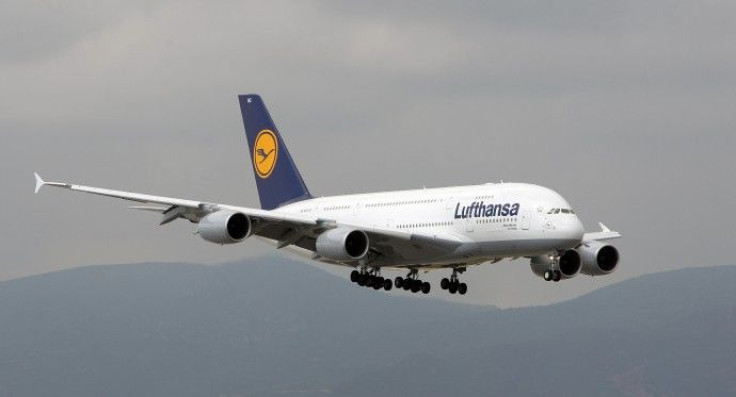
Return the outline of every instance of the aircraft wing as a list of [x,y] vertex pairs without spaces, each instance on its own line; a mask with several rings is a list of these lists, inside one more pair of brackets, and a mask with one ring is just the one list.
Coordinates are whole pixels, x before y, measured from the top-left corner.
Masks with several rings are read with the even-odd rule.
[[158,206],[142,205],[129,206],[133,209],[163,213],[161,224],[166,224],[178,218],[184,218],[196,223],[205,216],[216,211],[228,209],[242,212],[248,216],[273,222],[280,222],[287,221],[304,226],[317,224],[315,219],[293,215],[287,215],[271,211],[198,201],[158,196],[73,184],[56,182],[45,182],[36,172],[36,185],[35,192],[37,193],[44,186],[50,186],[97,195],[112,197],[144,204],[154,204]]
[[599,223],[600,228],[601,226],[601,231],[597,232],[585,233],[583,237],[583,241],[603,241],[621,238],[621,233],[611,230],[603,224]]
[[369,237],[372,253],[376,256],[396,256],[405,257],[420,253],[425,255],[431,252],[438,253],[450,252],[459,246],[462,242],[450,236],[437,236],[423,235],[396,230],[352,225],[340,223],[334,220],[303,216],[287,213],[199,201],[158,196],[59,182],[46,182],[35,172],[36,184],[36,193],[44,186],[51,186],[86,193],[132,201],[140,204],[129,208],[162,214],[161,226],[180,218],[196,223],[209,214],[222,210],[231,210],[240,212],[250,217],[253,222],[253,234],[276,242],[277,249],[292,245],[314,252],[316,251],[316,238],[321,232],[338,227],[349,227],[364,231]]

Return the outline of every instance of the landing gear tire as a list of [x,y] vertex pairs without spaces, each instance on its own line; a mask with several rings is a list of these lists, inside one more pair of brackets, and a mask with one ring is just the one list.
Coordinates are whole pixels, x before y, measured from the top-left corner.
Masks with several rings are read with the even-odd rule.
[[390,279],[385,279],[383,282],[383,289],[387,291],[389,291],[391,290],[393,285]]
[[546,270],[544,273],[544,280],[546,281],[550,281],[554,278],[553,273],[551,270]]
[[559,282],[561,279],[561,272],[559,271],[555,271],[554,274],[554,282]]
[[427,294],[430,292],[431,288],[431,286],[429,282],[423,282],[422,285],[422,290],[421,288],[422,293]]
[[462,274],[466,271],[465,267],[452,267],[452,274],[450,278],[443,278],[441,281],[440,286],[443,290],[447,290],[450,294],[454,294],[459,293],[463,296],[467,291],[467,286],[465,283],[461,283],[458,277],[458,274]]
[[412,286],[412,280],[410,279],[405,279],[402,288],[405,290],[410,290]]
[[359,275],[359,276],[356,282],[360,286],[366,286],[366,284],[368,277],[365,275]]
[[357,282],[359,277],[360,277],[360,273],[356,270],[353,270],[350,275],[350,278],[351,282]]
[[443,278],[441,281],[440,286],[442,290],[447,290],[450,284],[450,280],[446,278]]
[[420,291],[422,287],[421,281],[415,280],[412,282],[411,291],[412,293],[416,293]]
[[394,282],[394,286],[398,289],[400,289],[403,287],[404,283],[404,279],[401,277],[396,277]]

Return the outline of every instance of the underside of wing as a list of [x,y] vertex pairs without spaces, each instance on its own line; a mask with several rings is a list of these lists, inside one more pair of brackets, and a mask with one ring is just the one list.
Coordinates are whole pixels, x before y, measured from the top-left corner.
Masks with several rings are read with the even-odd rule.
[[[343,224],[331,219],[322,219],[277,211],[272,211],[214,203],[158,196],[58,182],[46,182],[36,173],[36,193],[42,186],[51,186],[86,193],[132,201],[138,203],[129,208],[161,214],[160,224],[164,225],[178,219],[185,219],[193,223],[200,223],[207,217],[220,211],[237,212],[247,216],[252,227],[250,234],[272,241],[277,248],[296,247],[313,253],[312,259],[344,265],[391,266],[414,264],[418,266],[430,265],[430,260],[454,252],[463,242],[455,235],[425,235],[398,230]],[[355,230],[365,233],[369,244],[366,255],[354,260],[343,260],[331,258],[320,253],[317,248],[317,240],[322,233],[337,228]]]

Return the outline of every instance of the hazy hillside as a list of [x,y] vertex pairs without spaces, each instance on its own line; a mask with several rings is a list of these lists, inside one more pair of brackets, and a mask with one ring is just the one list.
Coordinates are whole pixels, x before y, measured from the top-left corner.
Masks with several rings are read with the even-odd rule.
[[332,394],[336,395],[521,394],[733,395],[736,391],[736,267],[684,270],[642,277],[603,289],[570,302],[544,307],[508,310],[487,309],[379,293],[358,287],[309,266],[278,259],[211,267],[165,264],[144,264],[84,268],[0,283],[0,395],[197,395]]

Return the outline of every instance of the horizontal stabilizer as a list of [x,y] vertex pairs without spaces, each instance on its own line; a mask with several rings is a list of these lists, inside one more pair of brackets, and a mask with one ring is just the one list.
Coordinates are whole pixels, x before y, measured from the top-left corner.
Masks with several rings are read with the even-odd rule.
[[606,226],[602,223],[598,223],[602,231],[597,232],[585,233],[583,237],[583,241],[602,241],[615,239],[623,237],[619,232],[613,231]]

